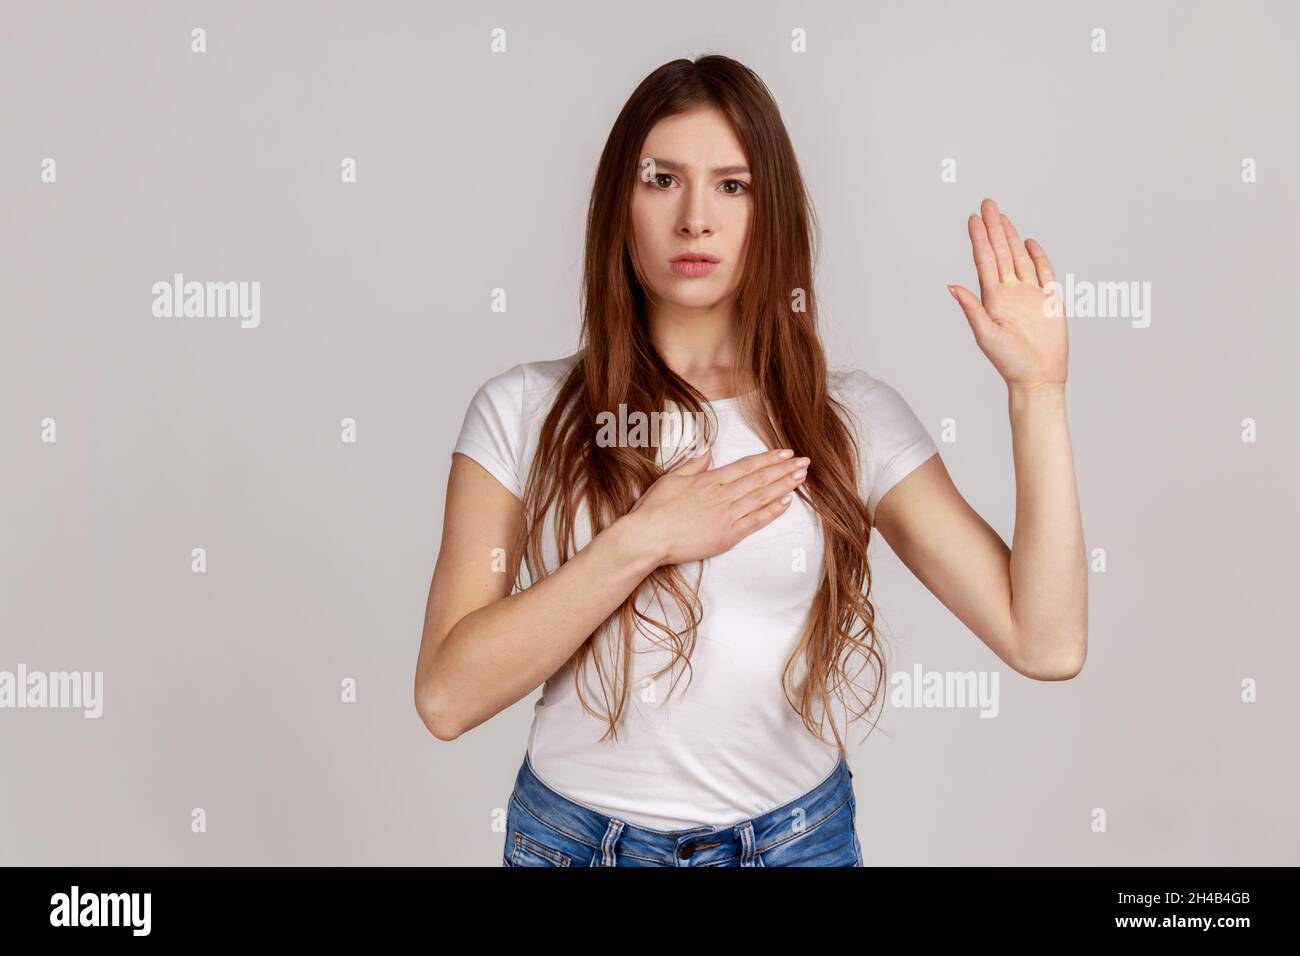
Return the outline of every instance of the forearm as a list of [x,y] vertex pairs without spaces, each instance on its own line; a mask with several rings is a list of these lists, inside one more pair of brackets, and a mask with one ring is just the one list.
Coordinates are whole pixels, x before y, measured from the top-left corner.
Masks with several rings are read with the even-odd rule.
[[1028,389],[1011,388],[1008,395],[1016,486],[1016,515],[1010,559],[1011,607],[1019,652],[1027,671],[1049,678],[1076,674],[1086,655],[1087,627],[1087,568],[1079,501],[1066,412],[1065,389],[1063,385]]
[[439,715],[439,723],[459,734],[482,723],[522,698],[560,668],[583,642],[628,598],[659,563],[634,519],[624,517],[600,533],[557,570],[521,592],[502,598],[465,616],[451,630],[432,659],[425,683],[431,711]]

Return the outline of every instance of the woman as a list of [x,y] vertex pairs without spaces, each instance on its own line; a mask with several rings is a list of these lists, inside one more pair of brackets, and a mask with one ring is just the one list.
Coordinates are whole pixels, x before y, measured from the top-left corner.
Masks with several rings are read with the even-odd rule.
[[520,364],[486,381],[471,401],[453,456],[440,554],[432,581],[415,685],[416,708],[434,736],[451,741],[545,684],[509,804],[503,863],[508,866],[858,866],[863,862],[854,824],[856,804],[839,724],[862,718],[878,703],[885,670],[870,597],[869,538],[876,528],[923,583],[1007,665],[1035,680],[1069,679],[1081,669],[1086,653],[1086,568],[1064,404],[1067,340],[1050,264],[1037,243],[1024,243],[990,200],[968,223],[982,294],[951,286],[984,353],[1007,382],[1015,465],[1017,515],[1012,549],[957,493],[928,433],[896,390],[862,370],[828,370],[816,327],[811,210],[779,109],[757,75],[727,57],[669,62],[642,81],[616,120],[599,163],[588,216],[582,341],[571,357]]

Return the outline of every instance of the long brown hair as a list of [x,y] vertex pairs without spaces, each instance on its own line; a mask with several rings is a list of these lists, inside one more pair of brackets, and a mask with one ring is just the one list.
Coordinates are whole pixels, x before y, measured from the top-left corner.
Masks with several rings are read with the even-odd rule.
[[[631,249],[630,204],[643,143],[656,121],[704,106],[717,108],[727,117],[747,152],[752,176],[753,207],[737,299],[737,384],[746,418],[770,448],[792,448],[814,462],[798,493],[818,515],[825,540],[824,573],[803,634],[781,677],[784,696],[812,734],[819,736],[833,694],[856,720],[875,706],[886,667],[876,636],[867,551],[871,532],[869,514],[857,490],[857,441],[840,405],[828,392],[826,357],[818,334],[813,279],[816,221],[780,111],[766,86],[754,72],[724,55],[670,61],[646,77],[632,94],[613,125],[596,171],[587,220],[581,339],[576,362],[562,381],[543,426],[524,492],[524,520],[513,550],[516,587],[523,558],[534,582],[547,574],[541,548],[548,511],[560,562],[575,554],[574,522],[584,498],[592,536],[629,511],[641,493],[676,462],[658,463],[655,447],[605,447],[595,440],[600,412],[661,412],[669,400],[700,421],[704,396],[667,366],[651,341],[646,320],[647,285],[640,278]],[[635,592],[573,654],[574,678],[583,708],[609,725],[604,737],[615,736],[628,699],[634,631],[644,623],[662,636],[673,657],[655,678],[682,661],[688,669],[702,610],[698,594],[676,566],[657,568],[642,585],[671,598],[686,625],[681,632],[640,612]],[[605,705],[603,715],[591,709],[580,677],[590,657],[594,663]],[[865,708],[855,709],[857,672],[874,661],[876,678]],[[617,623],[618,641],[608,650],[597,639]],[[790,685],[801,658],[807,669],[797,688]],[[832,716],[831,729],[841,753],[845,745]],[[854,655],[862,655],[862,664],[849,674]]]

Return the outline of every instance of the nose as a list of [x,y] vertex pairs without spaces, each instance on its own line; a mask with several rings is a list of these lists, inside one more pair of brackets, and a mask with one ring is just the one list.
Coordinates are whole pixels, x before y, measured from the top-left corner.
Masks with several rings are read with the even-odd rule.
[[704,190],[692,187],[685,190],[686,197],[683,203],[682,219],[679,228],[679,234],[695,237],[712,235],[714,229],[709,225],[706,207],[706,195]]
[[687,220],[683,224],[680,230],[681,234],[688,236],[695,237],[707,236],[712,235],[713,230],[701,220]]

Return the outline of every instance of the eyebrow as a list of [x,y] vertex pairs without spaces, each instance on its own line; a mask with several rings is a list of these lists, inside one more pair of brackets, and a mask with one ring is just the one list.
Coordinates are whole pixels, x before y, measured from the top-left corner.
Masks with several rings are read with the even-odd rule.
[[[649,157],[654,161],[656,169],[663,169],[674,172],[684,172],[691,167],[687,164],[672,160]],[[749,166],[739,165],[716,167],[710,171],[714,175],[726,175],[747,174],[751,172]]]

